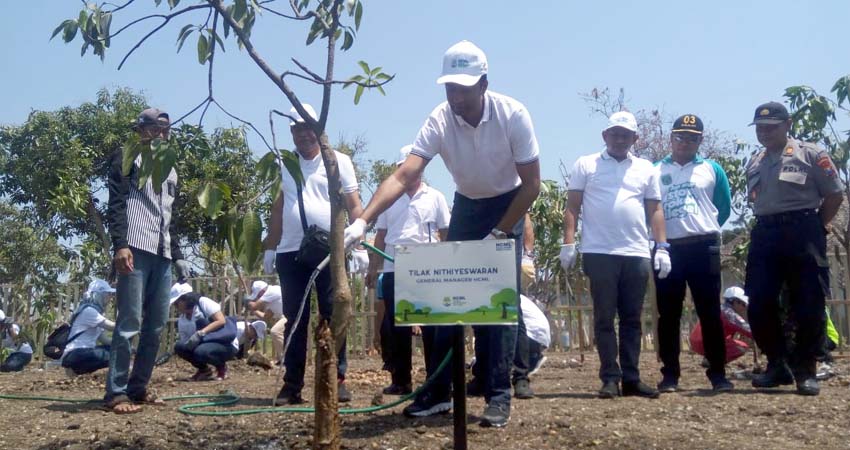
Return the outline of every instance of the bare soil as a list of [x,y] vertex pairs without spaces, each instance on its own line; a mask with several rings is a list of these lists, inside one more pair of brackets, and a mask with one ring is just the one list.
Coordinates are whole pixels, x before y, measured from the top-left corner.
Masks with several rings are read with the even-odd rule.
[[[549,353],[546,365],[531,381],[537,398],[514,401],[510,425],[498,430],[480,428],[476,422],[484,406],[482,398],[469,398],[469,449],[657,448],[662,449],[850,449],[850,359],[837,355],[836,376],[823,383],[820,397],[800,397],[789,387],[767,393],[754,391],[747,380],[736,380],[735,392],[712,396],[696,355],[683,355],[682,391],[653,400],[634,398],[596,399],[598,365],[594,354],[570,353]],[[0,400],[0,449],[213,449],[276,450],[307,449],[311,447],[312,414],[269,414],[223,417],[186,416],[177,411],[174,403],[160,408],[148,406],[139,414],[121,416],[102,410],[97,402],[85,404]],[[344,449],[433,449],[452,448],[452,423],[451,414],[421,419],[404,418],[400,407],[375,413],[342,416]],[[239,361],[231,364],[231,378],[225,381],[194,383],[182,380],[193,373],[190,365],[174,359],[155,371],[152,385],[162,397],[233,390],[244,398],[235,408],[267,406],[279,387],[276,371],[266,372]],[[69,379],[58,369],[41,370],[35,363],[19,374],[0,374],[0,393],[79,398],[101,398],[105,372]],[[348,384],[354,395],[353,407],[370,406],[389,379],[380,369],[379,357],[362,357],[349,360]],[[660,378],[654,355],[644,352],[642,366],[644,381],[654,384]],[[419,382],[424,379],[424,371],[420,362],[415,366]],[[308,389],[303,393],[309,404],[313,393]]]

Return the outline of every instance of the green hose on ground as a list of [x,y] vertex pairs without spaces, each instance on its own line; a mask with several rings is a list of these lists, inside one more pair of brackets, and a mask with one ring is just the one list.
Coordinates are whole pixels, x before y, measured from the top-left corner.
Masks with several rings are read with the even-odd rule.
[[[220,394],[202,394],[164,397],[164,401],[175,401],[191,399],[212,399],[206,402],[188,404],[179,406],[177,410],[183,414],[203,416],[230,416],[280,412],[281,413],[314,413],[316,408],[308,407],[272,407],[218,411],[203,410],[204,408],[221,407],[237,404],[241,399],[238,395],[229,390]],[[451,359],[452,352],[450,349],[438,367],[435,373],[413,392],[387,404],[383,405],[361,408],[354,408],[340,409],[339,414],[359,414],[370,413],[392,408],[409,400],[425,389],[442,370],[447,366]],[[93,403],[101,401],[101,399],[71,399],[59,397],[37,396],[28,396],[0,394],[0,399],[11,400],[47,401],[70,403]]]

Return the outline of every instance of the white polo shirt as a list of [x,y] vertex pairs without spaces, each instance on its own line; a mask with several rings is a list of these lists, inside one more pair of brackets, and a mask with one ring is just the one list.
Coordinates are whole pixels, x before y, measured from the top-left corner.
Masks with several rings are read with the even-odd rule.
[[471,199],[492,198],[512,190],[522,184],[515,166],[538,161],[539,150],[530,115],[523,104],[512,98],[490,91],[484,93],[484,109],[481,121],[476,128],[452,112],[448,102],[443,102],[433,110],[415,139],[411,153],[429,160],[440,154],[456,184],[457,192]]
[[275,285],[269,285],[266,289],[265,293],[256,301],[266,303],[267,310],[272,311],[275,317],[279,317],[283,316],[282,301],[282,295],[281,286]]
[[715,161],[698,156],[692,161],[684,165],[680,165],[668,156],[656,164],[660,172],[660,184],[662,196],[662,204],[665,220],[667,240],[707,234],[719,234],[721,227],[729,217],[731,208],[730,189],[725,171]]
[[661,200],[658,170],[647,160],[630,154],[622,161],[617,161],[605,151],[581,157],[576,162],[571,172],[568,191],[583,191],[580,249],[581,253],[593,253],[650,258],[649,239],[645,213],[644,200]]
[[[386,248],[385,252],[391,257],[395,256],[395,245],[434,242],[438,241],[436,232],[440,229],[447,229],[450,221],[450,214],[444,194],[422,182],[420,187],[413,197],[404,194],[377,218],[376,228],[380,230],[388,230],[385,238]],[[394,272],[394,264],[388,260],[384,260],[383,272]]]
[[[303,188],[303,196],[307,226],[314,225],[329,232],[330,228],[330,203],[328,189],[328,178],[320,152],[313,160],[306,160],[298,153],[298,157],[305,184]],[[300,216],[296,183],[286,168],[281,166],[282,179],[281,183],[284,197],[283,206],[281,240],[275,252],[279,253],[297,251],[303,238],[303,230]],[[359,190],[352,162],[348,156],[339,152],[335,151],[343,193],[347,194]]]

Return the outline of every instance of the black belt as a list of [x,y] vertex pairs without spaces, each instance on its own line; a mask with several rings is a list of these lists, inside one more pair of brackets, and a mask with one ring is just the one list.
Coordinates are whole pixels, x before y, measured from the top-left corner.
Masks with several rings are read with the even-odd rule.
[[760,225],[778,225],[795,223],[818,215],[818,210],[814,209],[805,209],[801,210],[797,210],[768,215],[761,215],[756,217],[757,223]]
[[720,238],[720,235],[716,233],[710,233],[712,234],[707,234],[691,236],[683,237],[684,238],[668,239],[667,242],[672,246],[681,245],[685,245],[698,243],[711,242],[719,242]]

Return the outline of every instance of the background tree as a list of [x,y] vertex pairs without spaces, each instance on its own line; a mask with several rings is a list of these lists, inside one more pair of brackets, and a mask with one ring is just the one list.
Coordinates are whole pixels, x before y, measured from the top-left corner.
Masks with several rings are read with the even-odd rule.
[[408,322],[408,314],[413,313],[415,310],[414,305],[410,302],[406,300],[399,300],[396,305],[396,314],[401,314],[403,318],[403,321]]
[[[361,74],[339,81],[334,75],[336,49],[347,50],[352,46],[363,16],[363,3],[359,0],[293,0],[285,3],[286,12],[279,10],[276,0],[236,0],[226,3],[222,0],[207,0],[188,6],[180,7],[180,0],[167,0],[168,13],[143,15],[129,18],[124,26],[112,31],[113,17],[136,1],[129,0],[119,6],[111,3],[87,3],[76,18],[66,20],[54,30],[53,36],[61,35],[65,42],[73,41],[78,33],[83,41],[81,53],[85,54],[89,48],[103,60],[113,38],[124,30],[157,20],[159,24],[145,34],[120,62],[119,70],[137,48],[175,19],[190,21],[178,32],[178,52],[190,35],[197,35],[197,57],[199,62],[208,66],[208,97],[190,112],[201,111],[199,124],[210,106],[214,105],[233,117],[213,96],[213,71],[216,49],[225,50],[224,41],[232,35],[240,49],[245,50],[253,62],[279,89],[319,138],[323,161],[327,171],[331,204],[331,254],[330,269],[334,302],[332,325],[322,320],[317,327],[316,396],[316,424],[313,443],[314,448],[339,448],[340,442],[336,392],[336,352],[342,344],[350,318],[351,293],[347,282],[342,235],[346,219],[337,162],[325,132],[330,110],[332,85],[354,86],[354,102],[358,103],[365,89],[374,88],[383,93],[382,85],[391,80],[391,76],[360,61]],[[326,63],[323,76],[293,58],[294,71],[277,72],[264,58],[251,40],[251,32],[261,14],[266,20],[281,19],[309,23],[306,44],[310,44],[317,40],[326,41]],[[143,157],[141,177],[152,176],[155,187],[168,174],[176,159],[176,147],[172,142],[153,142],[150,148],[137,148],[125,155],[125,161],[138,153]],[[252,205],[243,205],[222,215],[207,202],[205,208],[210,217],[220,217],[229,230],[228,236],[239,235],[244,247],[259,248],[259,238],[254,232],[259,223]],[[287,81],[290,76],[313,83],[321,89],[322,97],[317,120],[310,117]],[[265,141],[280,163],[290,169],[292,160],[279,151],[275,141],[273,115],[289,116],[274,110],[270,112],[272,143]],[[226,191],[222,185],[215,188],[223,197]],[[258,261],[244,258],[250,267]],[[301,180],[296,169],[293,174],[297,183]],[[161,6],[161,0],[155,0],[155,5]],[[235,219],[240,212],[244,219]]]
[[845,199],[840,212],[831,225],[831,234],[838,244],[831,249],[842,268],[841,285],[847,293],[847,270],[850,266],[850,223],[847,212],[850,201],[850,145],[850,130],[842,130],[840,123],[845,123],[850,117],[850,74],[837,79],[830,91],[831,97],[821,95],[809,86],[800,85],[787,88],[784,94],[790,107],[793,123],[791,135],[803,141],[815,143],[828,151],[836,167],[838,176],[843,183]]
[[516,297],[517,293],[512,289],[504,289],[491,296],[491,305],[496,311],[501,310],[501,319],[507,319],[507,308],[510,306],[516,306]]

